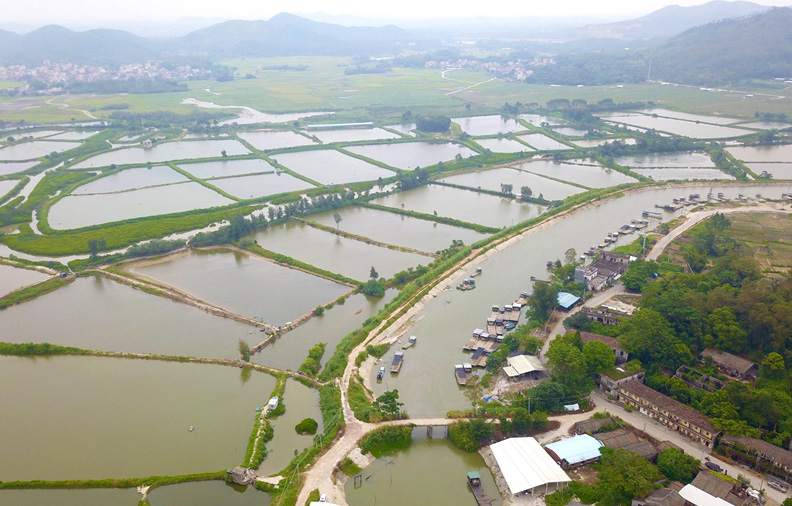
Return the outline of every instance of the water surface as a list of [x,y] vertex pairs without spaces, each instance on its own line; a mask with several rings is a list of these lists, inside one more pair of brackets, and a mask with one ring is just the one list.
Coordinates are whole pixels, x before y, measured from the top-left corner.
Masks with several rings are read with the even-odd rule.
[[145,167],[126,169],[82,185],[72,191],[72,195],[82,195],[96,193],[109,193],[155,186],[188,181],[185,176],[167,166],[157,166],[150,168]]
[[472,136],[494,135],[495,134],[521,131],[526,129],[520,123],[513,119],[499,115],[452,118],[452,121],[460,125],[463,131]]
[[380,128],[361,128],[359,129],[353,128],[351,129],[317,130],[308,131],[307,133],[316,137],[325,144],[329,143],[340,142],[365,141],[392,139],[402,137],[398,135]]
[[0,504],[19,506],[36,506],[47,505],[70,506],[137,506],[141,497],[134,488],[129,489],[41,489],[7,490],[0,491]]
[[31,161],[33,162],[0,163],[0,176],[5,175],[11,174],[23,171],[38,164],[38,161]]
[[51,276],[41,272],[23,268],[13,267],[9,265],[0,264],[0,297],[4,296],[12,292],[25,286],[31,285],[45,280]]
[[424,167],[436,164],[441,161],[453,160],[458,155],[468,157],[476,154],[473,150],[461,145],[453,143],[418,142],[357,146],[345,147],[349,151],[385,163],[390,166],[405,170],[410,170],[419,167]]
[[508,153],[515,153],[525,151],[534,151],[534,149],[516,140],[504,138],[505,139],[477,139],[476,142],[485,149],[488,149],[493,152]]
[[735,158],[748,162],[787,162],[792,160],[792,145],[773,145],[769,146],[740,146],[727,148],[727,151],[732,154]]
[[699,168],[691,167],[693,168],[639,168],[633,169],[634,172],[651,178],[656,181],[679,180],[711,180],[722,179],[734,180],[734,177],[717,169]]
[[285,172],[275,174],[266,174],[237,177],[233,177],[209,180],[210,183],[231,195],[241,199],[247,199],[268,196],[282,193],[314,188],[314,185],[303,180],[296,178]]
[[268,494],[258,491],[252,486],[240,486],[217,481],[185,483],[156,488],[149,493],[148,499],[151,506],[213,505],[234,506],[251,506],[256,505],[267,506],[271,499]]
[[522,186],[527,186],[533,191],[532,196],[537,197],[541,194],[548,200],[561,200],[571,195],[585,191],[581,188],[567,184],[511,167],[483,170],[447,177],[441,180],[442,181],[474,188],[480,188],[493,191],[501,191],[501,184],[512,184],[514,195],[520,195]]
[[246,141],[259,150],[268,150],[310,145],[315,144],[315,141],[307,137],[291,131],[285,131],[270,130],[266,131],[239,132],[237,136]]
[[263,405],[275,384],[274,377],[254,372],[246,381],[240,381],[240,369],[221,366],[74,356],[43,358],[0,357],[0,401],[4,407],[0,430],[15,437],[0,438],[0,480],[5,481],[42,479],[51,480],[186,474],[233,467],[243,460],[252,424],[255,407]]
[[616,163],[623,166],[636,167],[645,167],[682,168],[699,167],[712,168],[716,165],[706,153],[696,152],[673,152],[671,153],[653,153],[619,157],[615,159]]
[[73,142],[41,141],[33,141],[16,144],[0,149],[0,160],[10,160],[10,161],[35,159],[54,152],[62,152],[79,146],[79,143]]
[[394,175],[393,171],[376,166],[362,160],[345,155],[333,149],[326,149],[302,152],[286,153],[277,155],[277,162],[306,177],[324,184],[342,184],[351,182],[376,180],[380,177],[386,178]]
[[110,165],[153,163],[175,160],[183,160],[197,158],[220,157],[223,150],[228,156],[248,154],[248,150],[239,142],[235,140],[198,140],[196,141],[180,141],[159,143],[148,149],[141,147],[127,147],[98,155],[87,159],[72,166],[73,169],[98,167]]
[[217,306],[248,317],[263,318],[264,322],[276,325],[282,325],[299,317],[318,306],[326,304],[350,290],[347,286],[294,269],[288,268],[260,258],[235,251],[223,250],[193,250],[186,254],[170,257],[162,261],[141,263],[128,266],[129,271],[171,286]]
[[539,150],[556,150],[573,149],[573,147],[559,142],[542,134],[537,133],[531,134],[517,136],[517,138],[523,141],[533,147]]
[[222,177],[274,171],[274,167],[262,159],[247,159],[243,160],[224,160],[208,162],[192,163],[179,163],[180,168],[198,178],[207,178]]
[[590,187],[600,188],[617,185],[622,183],[635,182],[635,179],[614,170],[595,165],[568,163],[556,162],[544,159],[530,162],[524,162],[515,166],[519,169],[538,174],[556,178]]

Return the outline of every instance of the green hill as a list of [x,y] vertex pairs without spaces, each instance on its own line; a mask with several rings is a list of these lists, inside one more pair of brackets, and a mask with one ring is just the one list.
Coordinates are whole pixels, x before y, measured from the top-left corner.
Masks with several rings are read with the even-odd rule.
[[306,55],[348,55],[384,53],[396,51],[403,44],[411,40],[407,32],[394,26],[374,27],[349,27],[333,24],[316,22],[294,15],[283,13],[275,16],[269,20],[250,21],[236,20],[220,23],[191,33],[173,41],[173,48],[182,51],[205,53],[214,56],[283,56]]
[[139,62],[157,57],[160,53],[154,42],[121,30],[97,29],[80,32],[76,32],[57,25],[48,25],[21,36],[9,37],[5,34],[0,34],[0,41],[3,45],[3,50],[0,54],[0,62],[7,64],[39,65],[45,60],[61,63],[65,62],[90,65],[114,65],[122,63]]
[[651,51],[652,67],[652,79],[708,86],[728,84],[754,78],[792,77],[792,8],[775,8],[757,15],[745,18],[730,19],[693,28],[656,47]]

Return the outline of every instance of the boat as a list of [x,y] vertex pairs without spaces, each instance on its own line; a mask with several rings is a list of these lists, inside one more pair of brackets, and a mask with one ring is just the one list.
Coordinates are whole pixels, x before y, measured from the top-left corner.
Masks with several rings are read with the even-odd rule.
[[416,344],[417,340],[417,336],[411,336],[408,341],[404,344],[402,345],[402,349],[407,349],[411,347]]
[[399,351],[395,353],[391,366],[391,374],[397,374],[400,370],[403,364],[403,352]]
[[471,274],[471,277],[476,277],[482,274],[482,268],[478,267],[475,270],[475,272]]
[[377,379],[378,381],[382,381],[383,378],[385,373],[385,366],[381,367],[380,368],[377,375]]
[[465,386],[467,381],[467,376],[465,372],[464,368],[462,364],[456,364],[455,367],[455,376],[457,383],[461,386]]
[[475,289],[476,288],[475,281],[476,280],[465,278],[462,283],[458,284],[456,288],[463,291]]
[[512,330],[517,327],[516,323],[512,322],[509,322],[504,325],[504,329],[507,330]]

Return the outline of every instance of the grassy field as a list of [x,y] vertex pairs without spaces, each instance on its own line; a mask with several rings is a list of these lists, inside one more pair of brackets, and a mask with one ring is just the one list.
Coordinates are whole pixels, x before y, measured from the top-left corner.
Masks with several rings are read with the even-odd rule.
[[732,224],[728,231],[729,236],[746,244],[753,251],[753,256],[759,263],[763,271],[773,277],[783,276],[792,266],[792,217],[775,214],[763,214],[751,213],[749,214],[735,214],[728,216]]
[[[114,104],[126,104],[133,113],[166,110],[179,113],[189,112],[193,106],[181,105],[182,99],[190,97],[223,105],[245,105],[269,113],[317,111],[335,111],[337,120],[371,120],[396,121],[406,109],[421,114],[443,113],[449,115],[465,115],[465,104],[471,103],[471,114],[495,113],[505,102],[544,103],[554,98],[583,99],[591,103],[608,97],[618,102],[636,101],[653,102],[661,106],[690,112],[719,114],[750,118],[757,112],[792,113],[792,100],[764,97],[762,92],[790,97],[789,91],[756,87],[750,91],[755,96],[747,99],[741,91],[736,93],[703,91],[697,88],[644,84],[617,86],[584,87],[535,85],[501,80],[487,81],[491,78],[486,72],[463,69],[443,72],[439,69],[396,68],[385,74],[345,75],[344,70],[352,65],[351,57],[282,57],[228,60],[222,63],[237,68],[240,75],[252,74],[257,79],[239,79],[231,82],[187,81],[189,90],[185,92],[150,94],[70,95],[59,97],[28,97],[0,100],[0,120],[24,120],[31,122],[81,120],[88,119],[81,109],[101,118],[108,117],[113,111],[101,108]],[[306,65],[308,70],[263,70],[267,67]],[[447,94],[478,83],[483,84],[452,94]]]

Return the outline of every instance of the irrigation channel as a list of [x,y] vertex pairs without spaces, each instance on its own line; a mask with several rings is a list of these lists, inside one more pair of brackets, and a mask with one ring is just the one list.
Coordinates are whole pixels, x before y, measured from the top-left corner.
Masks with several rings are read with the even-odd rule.
[[[0,439],[0,481],[117,478],[195,473],[231,469],[242,461],[256,408],[265,404],[276,383],[274,377],[245,369],[207,364],[113,359],[91,356],[64,356],[48,358],[0,357],[0,402],[6,407],[0,421],[0,431],[14,436]],[[761,195],[778,200],[787,190],[786,184],[681,184],[628,191],[553,218],[498,246],[446,279],[405,318],[376,337],[382,341],[395,341],[416,334],[419,343],[405,351],[404,365],[398,375],[388,375],[382,383],[375,382],[376,367],[364,378],[376,394],[395,388],[412,418],[443,418],[449,410],[470,406],[454,379],[453,366],[465,359],[461,349],[473,329],[482,326],[492,304],[508,304],[522,291],[531,289],[531,277],[546,278],[545,262],[562,257],[570,247],[581,253],[647,209],[691,193],[723,192],[725,198]],[[81,278],[59,290],[0,312],[2,342],[47,342],[90,349],[236,359],[239,338],[253,341],[258,329],[245,323],[211,315],[189,305],[136,290],[103,276]],[[280,313],[299,315],[348,291],[345,286],[319,278],[303,281],[246,255],[231,251],[193,254],[135,268],[144,275],[236,311],[281,320]],[[459,492],[466,470],[485,470],[480,456],[459,453],[444,439],[420,439],[408,450],[369,465],[363,473],[371,478],[357,488],[347,484],[347,500],[350,505],[405,503],[404,489],[420,494],[435,489],[440,496],[433,504],[466,504],[473,497]],[[343,336],[358,327],[396,294],[390,289],[383,300],[353,294],[321,316],[311,319],[255,354],[252,361],[284,370],[296,370],[313,344],[327,342],[326,359]],[[294,424],[308,416],[319,420],[317,392],[290,380],[283,395],[287,414],[274,422],[275,438],[267,444],[270,454],[259,469],[262,474],[275,474],[312,440],[294,433]],[[237,489],[218,482],[178,484],[152,490],[150,504],[187,504],[195,498],[227,504],[266,504],[269,496],[258,491]],[[129,490],[0,490],[1,504],[136,504],[140,497]],[[474,291],[443,290],[477,268],[483,268]],[[371,264],[361,252],[362,263],[346,261],[342,269],[363,280]],[[260,244],[287,244],[277,228],[256,235]],[[205,286],[244,283],[247,289],[210,295]],[[391,273],[403,267],[404,257],[388,262],[391,249],[376,268]],[[355,209],[355,219],[365,221],[366,210],[374,220],[382,211]],[[330,248],[350,248],[347,238],[334,237]],[[445,469],[454,475],[440,480],[430,469]],[[312,237],[318,229],[290,224]],[[382,360],[388,364],[399,346],[393,346]],[[686,211],[662,212],[663,221]],[[322,293],[320,298],[303,297],[305,290]],[[270,306],[251,307],[257,298]]]

